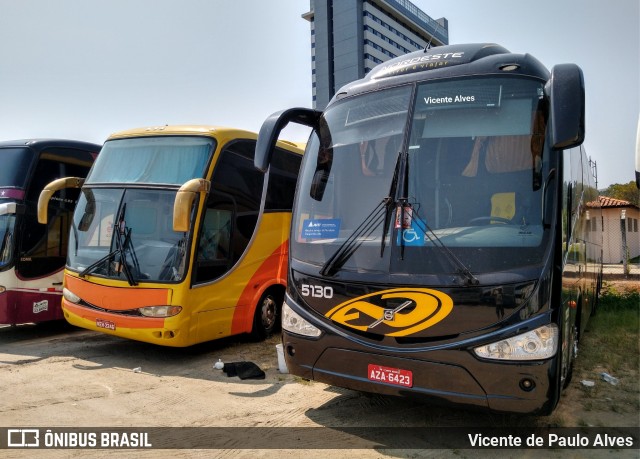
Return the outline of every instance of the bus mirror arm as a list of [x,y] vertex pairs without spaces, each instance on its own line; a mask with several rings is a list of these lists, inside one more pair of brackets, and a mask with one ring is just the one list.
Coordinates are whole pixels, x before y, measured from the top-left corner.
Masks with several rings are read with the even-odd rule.
[[305,108],[292,108],[274,113],[267,118],[262,125],[258,136],[255,153],[254,162],[255,168],[263,172],[267,171],[271,158],[272,152],[281,131],[289,122],[293,122],[307,126],[316,129],[322,112],[317,110]]
[[174,202],[173,221],[173,231],[178,232],[185,232],[189,231],[191,209],[196,197],[198,193],[208,193],[211,185],[210,181],[203,179],[193,179],[184,183],[179,189]]
[[41,224],[47,224],[48,220],[48,204],[53,194],[57,191],[67,188],[81,188],[84,182],[84,178],[72,177],[67,177],[52,181],[44,187],[39,196],[37,207],[37,212],[38,222]]

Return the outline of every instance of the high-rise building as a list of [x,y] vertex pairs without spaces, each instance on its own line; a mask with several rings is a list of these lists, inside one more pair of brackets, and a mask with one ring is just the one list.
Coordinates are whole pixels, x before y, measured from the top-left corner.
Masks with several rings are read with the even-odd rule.
[[375,65],[397,56],[429,46],[448,44],[448,22],[446,18],[434,20],[408,0],[310,0],[310,11],[302,16],[311,23],[313,108],[323,109],[337,90],[345,84],[365,76]]

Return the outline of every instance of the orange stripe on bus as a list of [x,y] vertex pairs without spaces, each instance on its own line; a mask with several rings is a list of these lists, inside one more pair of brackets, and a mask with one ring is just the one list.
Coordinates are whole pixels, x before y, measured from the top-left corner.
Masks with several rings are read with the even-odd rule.
[[95,284],[66,274],[65,279],[65,286],[72,292],[87,302],[105,309],[121,311],[147,306],[164,305],[169,305],[169,290],[160,288],[159,289],[137,288],[124,287],[122,288],[106,286]]
[[247,283],[243,291],[240,296],[235,308],[231,330],[232,335],[251,331],[256,302],[256,287],[261,287],[262,285],[271,281],[275,284],[286,284],[288,245],[288,239],[281,246],[277,247],[267,259],[262,264]]
[[[89,327],[85,324],[76,324],[90,329],[108,332],[108,330],[96,327],[96,319],[100,319],[112,322],[116,325],[116,330],[119,328],[142,329],[155,328],[164,328],[164,318],[133,317],[99,311],[74,304],[63,299],[63,310],[68,313],[82,320],[87,320],[93,322],[93,326]],[[70,321],[73,323],[73,317]]]

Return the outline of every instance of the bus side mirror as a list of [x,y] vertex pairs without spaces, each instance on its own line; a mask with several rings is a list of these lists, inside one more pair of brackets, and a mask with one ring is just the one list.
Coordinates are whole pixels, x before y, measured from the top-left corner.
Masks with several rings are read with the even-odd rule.
[[86,188],[84,192],[86,199],[86,203],[83,214],[78,224],[78,230],[82,232],[88,231],[92,223],[95,216],[96,210],[95,198],[93,192],[91,188]]
[[41,224],[47,224],[48,218],[47,212],[50,199],[55,192],[67,188],[81,188],[84,182],[84,178],[72,177],[63,178],[52,181],[44,187],[39,196],[37,207],[37,212],[38,222]]
[[254,167],[262,172],[266,171],[270,163],[272,152],[281,131],[289,122],[293,122],[314,128],[316,128],[322,112],[317,110],[302,108],[294,108],[274,113],[266,119],[260,129],[256,145],[254,160]]
[[205,193],[209,192],[210,188],[210,181],[203,179],[192,179],[183,184],[178,191],[174,202],[173,219],[173,231],[178,232],[188,232],[190,225],[190,220],[191,208],[198,193],[204,192]]
[[583,143],[585,136],[585,93],[583,72],[576,64],[559,64],[552,68],[550,80],[547,84],[546,91],[550,98],[551,116],[551,128],[552,148],[556,150],[575,147]]

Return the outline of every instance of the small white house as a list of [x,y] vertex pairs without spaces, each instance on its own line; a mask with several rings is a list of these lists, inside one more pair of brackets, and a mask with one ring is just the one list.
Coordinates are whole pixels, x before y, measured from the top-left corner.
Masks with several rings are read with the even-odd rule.
[[629,259],[632,259],[640,255],[640,234],[639,229],[640,209],[635,205],[627,201],[617,199],[603,196],[598,196],[602,211],[602,217],[601,222],[597,222],[597,218],[590,218],[590,228],[591,232],[596,232],[601,231],[603,238],[603,263],[608,264],[615,264],[622,263],[625,243]]

